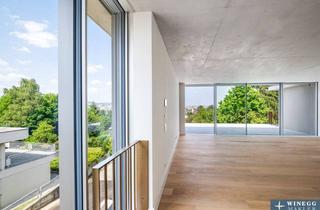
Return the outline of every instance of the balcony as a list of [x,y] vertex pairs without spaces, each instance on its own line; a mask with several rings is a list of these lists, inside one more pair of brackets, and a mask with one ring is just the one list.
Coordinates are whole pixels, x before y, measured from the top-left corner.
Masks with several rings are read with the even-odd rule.
[[149,195],[148,190],[148,182],[149,178],[148,173],[148,141],[138,141],[133,143],[132,143],[127,147],[114,154],[107,159],[102,161],[93,167],[92,172],[92,177],[89,183],[89,208],[94,210],[107,209],[127,209],[144,210],[148,209],[148,201]]

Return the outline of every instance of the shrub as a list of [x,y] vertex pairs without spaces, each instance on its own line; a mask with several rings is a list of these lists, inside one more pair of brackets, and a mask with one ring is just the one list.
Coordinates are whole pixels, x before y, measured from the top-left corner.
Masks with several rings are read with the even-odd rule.
[[89,141],[88,143],[89,147],[101,147],[107,155],[112,153],[112,138],[110,134],[109,133],[104,131],[105,132],[101,132],[99,136],[93,136],[89,137]]
[[56,157],[51,161],[50,165],[51,171],[59,171],[59,159],[60,158]]
[[105,153],[101,147],[89,147],[88,150],[88,165],[91,166],[99,161],[105,154]]
[[[101,158],[103,158],[106,153],[104,151],[101,147],[89,147],[88,150],[88,164],[89,166],[93,166],[94,164],[98,163]],[[51,171],[59,171],[59,159],[60,158],[56,157],[51,161],[50,165]]]
[[45,121],[41,121],[43,122],[40,122],[38,128],[32,132],[32,134],[28,140],[28,141],[33,142],[50,143],[55,143],[58,141],[58,137],[57,134],[54,133],[54,127]]

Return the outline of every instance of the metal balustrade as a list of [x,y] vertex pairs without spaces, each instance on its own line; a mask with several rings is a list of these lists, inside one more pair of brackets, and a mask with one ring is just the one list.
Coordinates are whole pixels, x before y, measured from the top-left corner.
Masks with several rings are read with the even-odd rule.
[[[125,148],[117,152],[105,160],[102,161],[93,167],[92,172],[92,194],[93,210],[107,209],[118,210],[147,210],[148,208],[148,141],[136,141]],[[108,200],[111,196],[112,200]]]

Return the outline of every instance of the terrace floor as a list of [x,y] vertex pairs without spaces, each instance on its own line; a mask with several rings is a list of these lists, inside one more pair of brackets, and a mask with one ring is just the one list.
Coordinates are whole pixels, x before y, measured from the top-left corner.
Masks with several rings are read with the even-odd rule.
[[[248,124],[247,126],[248,134],[251,135],[279,135],[279,126],[275,125],[267,124]],[[217,126],[217,134],[222,135],[245,135],[246,133],[246,125],[244,124],[231,124],[218,123]],[[186,128],[186,133],[189,134],[213,134],[214,130],[214,124],[204,123],[187,123],[185,124]],[[313,135],[306,133],[302,132],[288,129],[284,130],[285,135],[291,135],[304,136]]]
[[270,209],[270,199],[318,199],[320,195],[320,139],[316,137],[233,137],[205,135],[188,135],[181,138],[178,144],[167,180],[160,204],[159,210],[213,210],[217,209],[222,210],[265,210]]

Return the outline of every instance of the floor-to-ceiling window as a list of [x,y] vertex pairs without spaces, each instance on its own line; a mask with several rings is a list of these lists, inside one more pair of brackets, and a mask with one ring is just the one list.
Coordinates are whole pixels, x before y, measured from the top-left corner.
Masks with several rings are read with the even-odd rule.
[[280,84],[247,84],[246,108],[247,130],[247,135],[279,135],[280,130],[279,121],[279,108],[280,104],[279,102]]
[[[113,140],[112,125],[112,85],[113,81],[112,64],[112,16],[105,6],[99,0],[88,0],[87,7],[87,73],[87,127],[88,131],[87,142],[87,156],[88,196],[88,208],[92,210],[92,167],[100,161],[106,158],[112,154],[112,144]],[[103,196],[104,203],[108,208],[112,205],[111,176],[107,177],[102,173],[103,179],[101,184],[106,184],[109,182],[110,189],[108,192],[108,199],[105,199],[105,193],[101,193]],[[109,175],[112,170],[111,166],[108,167]]]
[[[286,136],[299,135],[308,135],[313,136],[317,135],[318,121],[317,113],[318,101],[318,83],[310,82],[312,83],[254,83],[232,84],[218,84],[202,86],[186,86],[186,133],[203,133],[212,134],[211,126],[214,126],[213,133],[219,135],[282,135]],[[212,118],[213,122],[209,122]],[[213,117],[210,117],[213,112]]]
[[193,134],[214,134],[214,88],[211,84],[211,86],[202,85],[204,86],[186,86],[185,91],[185,115],[186,129],[186,133]]
[[[59,152],[62,147],[58,146],[61,139],[58,130],[58,101],[60,94],[58,90],[58,46],[58,0],[43,1],[33,0],[25,1],[12,0],[8,1],[1,1],[0,10],[0,136],[0,209],[24,209],[31,208],[35,205],[39,206],[40,201],[49,194],[59,193],[60,176],[59,167],[62,163]],[[54,198],[47,198],[47,202],[55,206],[59,206],[59,200]]]
[[236,85],[216,85],[216,122],[217,120],[216,129],[216,134],[221,135],[246,135],[246,84],[238,84]]
[[[87,121],[87,127],[88,131],[87,136],[87,202],[88,208],[92,209],[93,205],[92,180],[92,167],[96,164],[127,145],[126,108],[127,110],[126,97],[126,73],[125,64],[126,60],[125,47],[125,15],[123,10],[117,1],[109,0],[104,1],[96,0],[87,0],[86,56],[87,60],[86,67],[86,76]],[[101,198],[100,206],[105,209],[114,208],[119,208],[114,201],[120,199],[122,193],[126,192],[123,184],[125,177],[123,173],[124,160],[119,160],[112,164],[106,165],[105,170],[101,170],[100,176],[103,177],[100,181],[100,189],[104,192],[100,192]],[[111,175],[115,173],[115,177]]]
[[283,102],[282,106],[283,112],[283,122],[282,135],[317,135],[317,83],[291,83],[289,84],[283,84],[283,94],[282,98]]
[[[60,194],[60,208],[65,209],[92,209],[93,202],[92,168],[98,163],[125,146],[127,142],[126,112],[127,108],[126,97],[127,84],[126,75],[126,25],[125,12],[117,0],[90,0],[68,1],[60,0],[59,5],[59,51],[59,136],[61,140],[59,146],[59,154],[63,164],[60,164],[61,175]],[[102,178],[99,186],[106,186],[111,189],[100,193],[102,202],[98,204],[105,208],[114,207],[113,202],[124,189],[121,178],[124,174],[118,173],[119,164],[115,162],[114,168],[107,167],[99,174]],[[106,175],[108,171],[112,171],[116,178]],[[101,191],[107,188],[101,187]]]

